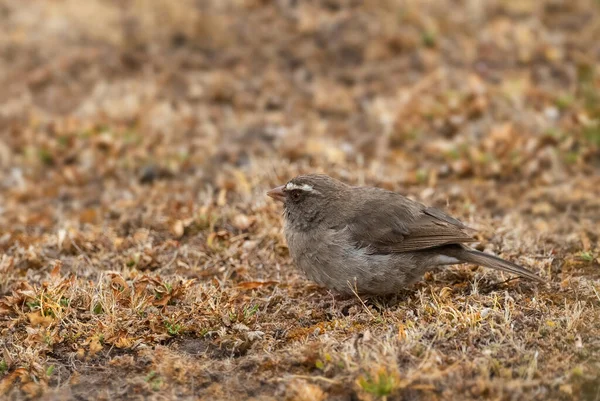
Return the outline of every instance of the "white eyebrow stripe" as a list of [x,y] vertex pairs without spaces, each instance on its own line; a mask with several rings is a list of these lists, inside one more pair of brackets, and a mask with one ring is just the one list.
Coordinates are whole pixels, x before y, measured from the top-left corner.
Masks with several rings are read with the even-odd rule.
[[293,183],[289,182],[286,186],[285,189],[288,190],[295,190],[297,189],[305,191],[313,191],[313,187],[311,185],[307,184],[297,185]]

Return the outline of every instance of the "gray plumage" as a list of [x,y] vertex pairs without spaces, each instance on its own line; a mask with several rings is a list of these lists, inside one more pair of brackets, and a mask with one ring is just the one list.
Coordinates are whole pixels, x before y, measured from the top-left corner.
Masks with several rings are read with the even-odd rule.
[[438,266],[462,263],[473,263],[523,276],[534,280],[543,281],[540,277],[520,266],[497,257],[468,248],[462,244],[476,241],[469,233],[472,229],[438,209],[426,206],[396,193],[379,188],[365,187],[353,187],[325,175],[306,175],[296,177],[283,186],[275,188],[267,193],[284,204],[284,231],[291,257],[299,268],[312,280],[319,284],[343,293],[390,294],[405,288],[422,277],[424,273]]

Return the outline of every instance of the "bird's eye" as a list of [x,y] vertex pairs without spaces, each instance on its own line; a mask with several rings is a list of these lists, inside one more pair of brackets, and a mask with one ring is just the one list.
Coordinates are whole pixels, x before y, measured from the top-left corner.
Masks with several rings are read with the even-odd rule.
[[301,194],[300,190],[293,190],[295,191],[291,191],[290,195],[292,199],[292,200],[296,201],[300,199],[301,195]]

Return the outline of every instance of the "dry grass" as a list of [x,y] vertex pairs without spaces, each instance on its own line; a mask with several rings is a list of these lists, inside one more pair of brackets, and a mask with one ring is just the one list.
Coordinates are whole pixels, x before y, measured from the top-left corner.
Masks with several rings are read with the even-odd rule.
[[[0,394],[7,398],[84,399],[253,399],[257,400],[486,399],[600,400],[600,121],[600,9],[596,1],[342,1],[110,1],[106,0],[33,2],[26,8],[6,0],[0,2],[0,323]],[[265,190],[301,172],[325,172],[351,183],[383,186],[446,209],[480,231],[478,246],[524,264],[550,281],[545,287],[472,266],[455,267],[429,275],[414,287],[389,298],[343,298],[307,282],[292,265],[281,232],[280,207],[264,197]]]

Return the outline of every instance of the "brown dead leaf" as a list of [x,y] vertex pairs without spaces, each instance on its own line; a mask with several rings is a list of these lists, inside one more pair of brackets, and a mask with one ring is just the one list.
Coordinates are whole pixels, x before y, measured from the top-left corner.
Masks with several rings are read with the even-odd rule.
[[404,324],[400,323],[398,326],[398,340],[401,341],[405,340],[407,336],[407,335]]
[[104,339],[104,345],[111,345],[115,346],[119,348],[128,348],[132,347],[136,340],[136,338],[132,337],[132,332],[129,330],[121,329],[111,334]]
[[97,218],[97,210],[92,208],[89,208],[82,211],[79,216],[79,219],[81,223],[92,224],[96,222]]
[[31,381],[21,386],[21,390],[27,394],[29,398],[34,398],[38,397],[42,394],[44,389],[42,385],[38,383]]
[[54,318],[50,316],[42,316],[40,312],[38,310],[37,312],[27,313],[27,316],[29,320],[32,327],[36,327],[40,326],[43,327],[47,327],[51,325],[54,321]]
[[133,345],[134,341],[135,340],[131,338],[126,336],[120,336],[112,343],[118,348],[129,348]]
[[125,281],[121,275],[113,273],[111,273],[111,287],[116,298],[122,301],[127,300],[130,294],[130,288],[126,281]]
[[79,372],[75,371],[74,371],[69,379],[69,384],[72,385],[76,385],[80,383],[81,374]]
[[10,373],[0,381],[0,395],[4,394],[11,389],[14,383],[19,377],[27,375],[27,370],[23,368],[19,368],[14,371]]
[[304,380],[300,380],[296,379],[289,384],[286,392],[288,397],[288,399],[292,399],[300,401],[321,401],[327,399],[327,396],[320,387],[315,384],[309,383]]
[[243,282],[237,285],[238,288],[245,289],[253,289],[262,287],[267,286],[276,285],[280,283],[277,281],[265,281],[261,282],[257,281],[252,281],[254,282]]
[[104,348],[99,340],[98,336],[95,336],[90,339],[89,344],[89,356],[92,357],[94,356]]
[[76,352],[76,356],[79,360],[83,360],[85,357],[85,352],[84,348],[78,348]]
[[170,302],[179,299],[183,298],[187,290],[195,281],[194,279],[188,280],[183,280],[170,286],[155,279],[154,281],[156,286],[154,289],[155,296],[155,300],[152,305],[159,306],[166,306]]
[[56,261],[54,267],[52,270],[50,274],[50,276],[54,279],[58,278],[60,274],[60,270],[62,266],[62,262],[60,261]]

